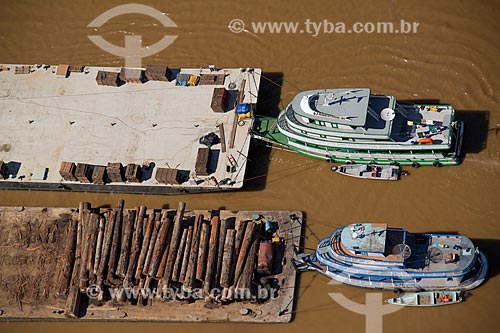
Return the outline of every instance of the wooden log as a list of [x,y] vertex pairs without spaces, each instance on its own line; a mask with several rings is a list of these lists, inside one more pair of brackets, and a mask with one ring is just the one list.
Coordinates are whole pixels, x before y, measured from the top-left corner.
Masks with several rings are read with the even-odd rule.
[[170,282],[173,268],[174,267],[175,259],[178,249],[181,235],[182,231],[182,224],[183,216],[186,204],[183,202],[179,202],[177,212],[174,221],[172,236],[164,272],[162,278],[162,286],[164,290]]
[[137,264],[135,275],[136,280],[140,280],[142,276],[142,272],[144,267],[145,261],[149,247],[149,244],[154,227],[154,212],[151,212],[148,219],[146,228],[144,234],[142,245],[140,252],[140,253]]
[[[172,224],[173,224],[170,218],[168,218],[168,211],[167,209],[163,209],[162,216],[162,223],[167,223],[168,221],[168,226],[167,231],[164,248],[159,266],[157,269],[156,278],[162,278],[166,266],[168,255],[170,243],[172,235]],[[159,283],[159,287],[163,286],[161,285],[163,284]]]
[[190,291],[192,290],[193,286],[196,276],[196,267],[198,255],[199,245],[199,240],[201,228],[201,223],[203,220],[203,215],[199,214],[196,214],[193,229],[192,244],[188,264],[186,274],[183,285],[185,290]]
[[58,279],[58,289],[57,296],[62,298],[66,298],[71,281],[71,277],[75,259],[75,251],[77,239],[78,225],[78,219],[73,217],[68,225],[68,229],[66,237],[66,242],[64,251],[63,255],[63,259]]
[[149,270],[150,261],[153,254],[153,251],[156,244],[157,238],[161,224],[160,219],[161,221],[161,213],[159,212],[155,212],[154,217],[153,231],[150,239],[148,249],[145,260],[143,269],[144,275],[145,273],[146,275]]
[[123,234],[120,255],[116,272],[116,276],[117,275],[124,278],[127,272],[129,261],[129,254],[132,241],[134,222],[135,222],[136,210],[131,210],[124,214],[123,221]]
[[89,248],[89,252],[87,258],[87,269],[89,273],[89,283],[92,283],[95,279],[94,267],[96,252],[96,243],[99,230],[100,218],[98,209],[92,216],[91,221],[91,229],[92,227]]
[[97,274],[96,275],[102,279],[107,268],[108,264],[109,255],[111,250],[111,246],[113,235],[115,220],[116,214],[114,210],[110,210],[105,214],[106,222],[106,226],[102,248],[100,262],[98,268]]
[[179,277],[182,266],[182,262],[184,254],[186,241],[188,232],[188,228],[184,228],[182,234],[178,252],[177,254],[172,272],[172,280],[175,281],[179,281]]
[[83,221],[84,217],[84,211],[90,209],[90,204],[85,202],[80,202],[79,207],[79,211],[77,231],[77,237],[75,251],[75,259],[73,268],[68,296],[65,306],[65,317],[77,317],[79,314],[81,297],[80,293],[79,284],[79,273],[81,261],[81,243],[83,235],[82,234]]
[[[260,243],[259,237],[260,229],[260,224],[255,227],[255,231],[252,238],[251,243],[250,249],[248,251],[247,256],[243,270],[241,274],[237,283],[236,288],[240,290],[250,290],[251,285],[254,271],[255,271],[257,251]],[[247,295],[247,293],[244,294]]]
[[191,224],[188,228],[188,230],[185,247],[183,255],[180,273],[179,278],[179,282],[184,282],[186,275],[190,257],[193,232],[193,227]]
[[228,229],[226,234],[224,247],[223,260],[221,275],[220,285],[226,288],[230,287],[233,283],[232,264],[234,259],[234,255],[235,235],[236,231],[233,229]]
[[[144,305],[144,300],[143,293],[139,292],[137,300],[137,305]],[[145,282],[145,280],[146,279],[142,278],[137,280],[139,281],[138,285],[138,291],[143,290]]]
[[120,252],[122,233],[123,212],[124,206],[124,200],[120,198],[118,205],[114,227],[113,238],[110,254],[108,270],[108,279],[111,280],[114,278],[116,269],[117,268]]
[[[238,126],[237,124],[239,119],[238,115],[235,108],[234,114],[234,118],[230,135],[229,149],[233,149],[235,143],[236,133]],[[243,79],[237,96],[236,103],[235,107],[239,104],[244,100],[244,91],[246,83],[246,79]]]
[[88,282],[89,278],[89,272],[87,268],[87,262],[90,250],[90,246],[91,234],[93,230],[93,224],[97,221],[98,215],[87,210],[85,210],[83,218],[83,231],[81,256],[81,260],[79,276],[79,287],[82,292],[85,291],[89,284]]
[[144,216],[146,211],[146,206],[141,206],[137,215],[136,222],[134,223],[134,227],[132,243],[129,254],[129,262],[125,280],[129,281],[134,277],[141,248],[142,248]]
[[219,233],[219,216],[213,216],[211,222],[211,230],[209,243],[209,247],[206,272],[203,289],[205,295],[209,295],[211,290],[214,286],[216,267],[213,266],[216,264],[217,256],[217,244],[219,237],[218,233]]
[[95,252],[95,256],[93,270],[94,275],[97,275],[97,273],[101,257],[103,242],[104,235],[106,223],[106,220],[104,216],[100,216],[99,221],[99,225],[98,229],[96,245]]
[[220,228],[219,233],[219,237],[217,253],[217,263],[216,267],[217,267],[215,279],[215,287],[220,286],[220,280],[222,268],[223,260],[222,262],[223,257],[225,240],[226,234],[227,229],[226,220],[221,220]]
[[202,221],[201,226],[201,230],[198,255],[196,267],[196,280],[204,281],[207,264],[206,262],[208,253],[208,245],[210,234],[209,235],[210,229],[209,230],[210,225],[208,221]]
[[242,241],[244,237],[247,221],[237,220],[236,223],[235,227],[236,233],[235,243],[234,252],[236,257],[236,259],[239,254],[239,253],[241,246]]
[[168,219],[166,209],[162,214],[161,221],[161,225],[155,245],[153,253],[149,267],[148,274],[151,277],[156,278],[159,270],[162,259],[165,257],[166,262],[166,255],[164,256],[165,251],[167,243],[167,238],[171,223],[171,219]]
[[249,222],[247,225],[238,256],[235,270],[235,274],[234,281],[238,281],[242,273],[243,268],[247,254],[250,248],[253,237],[255,226],[255,222]]

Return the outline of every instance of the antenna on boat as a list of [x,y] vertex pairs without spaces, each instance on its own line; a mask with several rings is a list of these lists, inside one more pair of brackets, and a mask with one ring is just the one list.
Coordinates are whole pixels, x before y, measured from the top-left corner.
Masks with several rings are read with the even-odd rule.
[[392,121],[395,117],[395,112],[393,109],[389,108],[383,108],[385,109],[381,110],[380,115],[381,119],[387,122],[390,121]]
[[394,246],[392,252],[395,255],[401,255],[405,260],[408,259],[411,255],[411,247],[406,244],[398,244]]

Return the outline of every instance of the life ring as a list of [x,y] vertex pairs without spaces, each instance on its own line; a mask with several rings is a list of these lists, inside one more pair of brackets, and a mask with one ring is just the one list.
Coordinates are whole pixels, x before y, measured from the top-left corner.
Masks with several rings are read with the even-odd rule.
[[354,161],[350,160],[348,160],[347,159],[346,164],[355,164]]
[[331,169],[331,171],[335,172],[336,170],[337,172],[338,168],[337,166],[333,166],[329,169]]
[[421,167],[420,166],[420,163],[416,162],[413,162],[412,165],[412,167],[417,168]]

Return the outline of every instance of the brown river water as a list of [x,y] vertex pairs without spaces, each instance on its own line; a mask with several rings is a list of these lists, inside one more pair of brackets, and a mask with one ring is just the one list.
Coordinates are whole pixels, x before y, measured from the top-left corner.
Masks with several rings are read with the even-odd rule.
[[[245,189],[239,192],[176,196],[163,196],[7,191],[0,192],[0,205],[75,206],[82,200],[89,201],[95,206],[116,204],[119,198],[125,198],[127,206],[175,207],[179,200],[187,201],[189,209],[204,209],[222,207],[242,210],[263,209],[303,210],[307,214],[304,246],[312,248],[335,227],[358,221],[384,222],[418,232],[431,231],[460,232],[472,238],[487,254],[491,267],[489,281],[475,290],[466,302],[449,307],[422,309],[406,308],[383,317],[383,332],[498,332],[498,300],[500,296],[500,203],[500,1],[357,1],[310,0],[306,1],[140,1],[167,14],[177,24],[177,28],[164,28],[155,19],[139,14],[122,15],[111,20],[96,31],[86,25],[105,11],[126,1],[32,1],[0,0],[0,63],[35,63],[121,66],[124,60],[99,49],[86,36],[98,33],[111,43],[123,46],[125,34],[143,35],[143,45],[151,45],[167,34],[179,36],[174,43],[160,53],[143,59],[143,63],[167,64],[171,67],[198,67],[213,64],[224,67],[261,67],[281,88],[263,79],[260,112],[273,114],[301,90],[340,87],[370,87],[374,93],[394,94],[400,100],[430,100],[453,104],[466,124],[465,159],[461,165],[452,167],[411,169],[411,175],[398,182],[375,182],[346,178],[331,172],[327,163],[296,154],[254,146],[247,176],[256,178],[247,181]],[[354,302],[364,304],[366,295],[379,292],[328,283],[328,279],[316,273],[305,273],[301,275],[294,322],[285,325],[143,323],[0,323],[0,332],[27,331],[75,332],[79,331],[216,332],[236,331],[249,332],[268,330],[279,332],[377,332],[376,326],[365,330],[365,317],[345,309],[330,297],[328,293],[340,293]],[[303,23],[308,19],[314,22],[344,22],[348,27],[356,22],[420,22],[416,33],[397,34],[369,33],[348,34],[334,33],[256,33],[249,22],[286,21]],[[229,22],[237,17],[247,23],[247,31],[232,33],[228,28]],[[393,292],[383,292],[383,298],[391,297]]]

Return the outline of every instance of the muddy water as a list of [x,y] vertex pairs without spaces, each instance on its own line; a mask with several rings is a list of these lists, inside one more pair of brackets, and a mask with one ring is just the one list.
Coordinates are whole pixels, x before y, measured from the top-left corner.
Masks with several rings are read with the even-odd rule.
[[[129,206],[145,204],[151,207],[174,206],[180,200],[186,200],[190,208],[267,209],[299,209],[307,212],[306,247],[314,247],[319,237],[327,236],[334,227],[357,221],[385,222],[415,231],[457,231],[473,238],[485,251],[492,267],[490,281],[476,290],[468,301],[459,305],[432,309],[406,309],[384,316],[383,332],[436,332],[496,331],[497,300],[500,295],[500,264],[496,254],[500,249],[499,199],[500,195],[500,66],[499,61],[500,1],[316,1],[165,1],[141,1],[168,14],[179,28],[161,28],[158,22],[141,15],[129,14],[112,19],[96,32],[85,26],[104,11],[125,1],[30,1],[1,0],[0,5],[0,63],[60,63],[104,65],[121,65],[122,60],[99,49],[86,38],[90,34],[99,34],[112,43],[123,46],[124,34],[134,33],[143,36],[143,45],[154,43],[166,33],[179,36],[173,45],[156,55],[144,59],[144,63],[166,63],[170,66],[196,67],[211,64],[227,67],[247,66],[260,67],[283,86],[280,90],[269,84],[260,111],[273,113],[301,90],[323,87],[370,87],[374,92],[393,94],[400,99],[437,100],[454,105],[466,123],[466,159],[459,167],[410,169],[412,175],[396,183],[360,181],[346,178],[331,173],[327,164],[299,155],[256,148],[252,155],[249,176],[267,175],[247,182],[246,192],[182,196],[162,196],[21,192],[0,192],[0,203],[4,205],[51,205],[76,206],[79,201],[86,200],[96,205],[113,205],[123,196]],[[346,310],[333,300],[327,293],[341,293],[354,302],[365,303],[365,290],[346,286],[328,285],[328,279],[313,273],[302,274],[295,320],[289,325],[261,326],[257,325],[121,323],[1,323],[0,331],[26,330],[76,331],[101,330],[120,332],[126,330],[209,332],[242,330],[246,332],[271,329],[277,332],[331,331],[365,332],[364,316]],[[321,21],[344,22],[348,25],[358,21],[416,21],[420,23],[416,34],[320,34],[315,37],[308,34],[232,33],[226,27],[232,18],[239,18],[248,23],[254,21]]]

